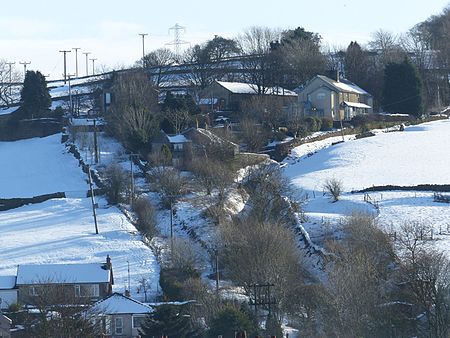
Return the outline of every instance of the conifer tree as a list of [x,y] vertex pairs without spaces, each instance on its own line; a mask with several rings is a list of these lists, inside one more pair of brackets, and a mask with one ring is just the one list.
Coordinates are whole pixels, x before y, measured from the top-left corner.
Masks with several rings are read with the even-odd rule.
[[422,114],[422,82],[419,73],[410,61],[406,57],[402,63],[390,63],[385,67],[382,105],[384,110],[391,113],[398,113],[396,112],[411,114],[418,117]]
[[45,78],[39,71],[27,71],[25,78],[23,87],[21,93],[21,110],[23,117],[27,118],[31,118],[40,117],[50,108],[51,104],[51,99]]

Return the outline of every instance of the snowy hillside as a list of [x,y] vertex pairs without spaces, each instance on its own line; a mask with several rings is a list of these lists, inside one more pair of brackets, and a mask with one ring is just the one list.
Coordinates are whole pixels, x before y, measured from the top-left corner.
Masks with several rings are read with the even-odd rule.
[[[433,192],[399,191],[385,191],[368,194],[370,201],[378,206],[379,210],[365,201],[365,194],[350,194],[352,190],[384,185],[395,185],[410,186],[422,184],[450,184],[450,120],[443,120],[405,128],[405,132],[379,133],[373,137],[356,140],[352,140],[332,146],[323,141],[313,144],[303,145],[293,150],[285,168],[285,173],[291,180],[293,186],[307,193],[309,198],[304,207],[308,218],[305,228],[316,242],[322,241],[327,234],[335,232],[338,228],[339,219],[356,211],[371,212],[378,216],[379,223],[388,231],[394,233],[404,222],[421,222],[433,228],[433,232],[427,235],[434,240],[429,244],[450,253],[450,204],[433,202]],[[344,193],[339,202],[332,203],[328,196],[323,196],[323,186],[326,180],[332,178],[343,180]],[[310,157],[305,154],[318,151]]]
[[1,197],[21,197],[60,191],[66,191],[71,198],[49,200],[43,203],[25,206],[7,211],[0,212],[0,275],[15,274],[18,264],[35,263],[77,263],[104,262],[108,253],[112,260],[115,284],[114,291],[123,292],[128,282],[128,262],[130,267],[130,281],[132,294],[139,299],[140,295],[136,294],[139,280],[143,277],[150,281],[152,295],[158,292],[159,267],[151,249],[145,245],[135,228],[117,208],[107,206],[104,200],[100,198],[97,213],[99,235],[95,232],[90,199],[84,197],[87,189],[86,177],[71,154],[67,153],[64,145],[60,143],[61,135],[55,135],[45,138],[38,138],[14,142],[0,142],[0,154],[4,160],[0,170]]
[[[445,120],[405,128],[405,132],[381,133],[376,136],[339,144],[322,150],[313,156],[287,168],[286,173],[293,179],[294,183],[307,189],[320,191],[325,180],[334,177],[343,180],[345,191],[367,188],[373,185],[398,185],[439,184],[450,183],[450,125],[450,120]],[[294,149],[293,153],[300,152],[302,149]],[[307,147],[309,145],[303,145],[298,148]]]
[[85,175],[78,166],[78,161],[69,153],[61,143],[61,135],[57,134],[48,137],[23,140],[12,142],[0,142],[0,155],[2,159],[2,164],[0,168],[0,198],[30,197],[57,192],[77,192],[81,195],[88,190],[88,186]]

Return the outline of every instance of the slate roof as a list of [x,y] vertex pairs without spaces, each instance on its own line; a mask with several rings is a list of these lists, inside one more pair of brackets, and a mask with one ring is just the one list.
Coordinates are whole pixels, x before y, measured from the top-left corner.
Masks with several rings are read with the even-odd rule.
[[95,283],[107,283],[112,282],[111,277],[111,271],[105,268],[105,263],[87,263],[85,264],[47,264],[25,265],[19,265],[17,271],[17,285],[48,284],[72,284]]

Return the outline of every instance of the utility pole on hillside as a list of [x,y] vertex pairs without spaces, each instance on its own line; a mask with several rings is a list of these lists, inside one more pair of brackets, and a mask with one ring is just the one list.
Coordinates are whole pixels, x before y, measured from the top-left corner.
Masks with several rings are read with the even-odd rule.
[[92,62],[92,75],[95,75],[95,62],[97,59],[98,58],[94,58],[90,59]]
[[86,63],[85,61],[85,66],[86,76],[90,75],[88,73],[88,55],[92,53],[90,52],[83,52],[84,56],[85,54]]
[[22,61],[24,62],[20,62],[18,63],[24,66],[24,78],[25,80],[27,69],[27,65],[31,64],[31,61]]
[[94,221],[95,225],[95,230],[97,235],[99,233],[98,228],[96,214],[96,205],[94,197],[94,192],[92,179],[91,174],[91,170],[89,166],[88,167],[88,173],[90,189],[91,200],[93,212]]
[[77,79],[78,77],[78,56],[77,58],[78,54],[78,50],[82,49],[78,47],[74,47],[76,48],[72,48],[75,52],[75,69],[76,67],[75,75]]
[[144,60],[145,56],[145,36],[149,36],[148,35],[147,33],[139,33],[138,36],[139,34],[142,38],[142,67],[145,68],[145,64]]
[[133,163],[133,157],[136,156],[137,156],[139,160],[139,154],[133,153],[131,154],[130,155],[130,171],[131,169],[130,176],[130,206],[132,206],[134,198],[134,194],[135,186],[134,182]]
[[66,58],[66,54],[72,52],[69,50],[60,50],[59,52],[64,54],[64,84],[66,84],[67,69]]

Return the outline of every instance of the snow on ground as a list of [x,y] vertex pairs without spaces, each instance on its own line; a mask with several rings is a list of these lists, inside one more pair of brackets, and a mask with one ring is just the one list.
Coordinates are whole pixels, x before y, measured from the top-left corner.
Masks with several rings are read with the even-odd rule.
[[[114,290],[122,293],[128,282],[127,277],[128,261],[130,266],[130,280],[132,296],[139,297],[136,293],[139,278],[144,277],[151,281],[151,291],[154,295],[158,292],[159,268],[154,255],[150,248],[145,245],[135,228],[116,207],[107,207],[105,200],[100,199],[97,214],[100,235],[95,235],[95,230],[90,199],[84,197],[88,187],[85,175],[78,166],[78,161],[69,153],[61,142],[61,134],[45,137],[11,142],[0,142],[0,154],[4,160],[0,169],[0,197],[26,197],[60,191],[70,192],[70,198],[49,200],[43,203],[25,206],[7,211],[0,212],[0,275],[15,275],[17,264],[62,263],[85,263],[104,262],[108,253],[111,257],[113,265],[115,283]],[[104,147],[103,159],[113,161],[112,153],[118,148],[116,144],[105,142],[113,148]]]
[[61,143],[61,134],[56,134],[43,138],[36,138],[11,142],[0,142],[0,158],[2,158],[2,165],[0,169],[0,198],[30,197],[57,192],[67,192],[81,196],[88,190],[88,186],[85,175],[78,166],[78,161],[65,148]]
[[[326,179],[335,177],[343,180],[345,191],[367,188],[373,185],[406,185],[447,183],[450,176],[450,150],[448,146],[450,142],[450,119],[415,126],[407,127],[404,132],[382,133],[375,136],[349,142],[342,143],[326,148],[296,165],[286,167],[286,174],[292,178],[294,184],[309,190],[320,191]],[[294,149],[291,154],[302,156],[305,152],[305,147],[315,147],[307,144]]]
[[[330,139],[302,145],[292,150],[290,157],[286,159],[285,173],[291,180],[292,184],[298,191],[297,196],[307,193],[308,201],[304,204],[307,220],[304,226],[313,241],[320,243],[329,236],[339,236],[339,222],[342,218],[355,212],[368,212],[378,215],[379,223],[389,232],[395,232],[404,222],[424,222],[433,227],[434,237],[433,245],[450,254],[450,205],[434,202],[432,192],[397,191],[369,193],[372,202],[379,206],[379,211],[372,205],[364,201],[364,194],[350,194],[351,190],[367,188],[373,185],[405,185],[432,184],[449,184],[450,176],[450,120],[442,120],[405,128],[405,132],[379,133],[373,137],[356,140],[351,140],[331,146]],[[333,203],[323,192],[323,185],[326,180],[332,178],[342,179],[344,192],[339,202]]]
[[112,260],[114,276],[114,291],[123,292],[128,283],[127,278],[128,261],[130,265],[130,276],[131,292],[135,297],[139,279],[144,276],[151,281],[151,292],[155,295],[158,289],[159,267],[151,250],[142,242],[142,238],[119,210],[113,207],[107,207],[104,200],[99,201],[100,207],[97,211],[99,234],[96,236],[93,219],[90,199],[86,198],[80,199],[71,198],[50,200],[40,204],[30,205],[0,213],[0,275],[11,275],[16,273],[16,269],[18,264],[81,263],[103,263],[109,253]]
[[10,114],[16,111],[19,107],[6,107],[4,108],[0,108],[0,115],[5,115]]

